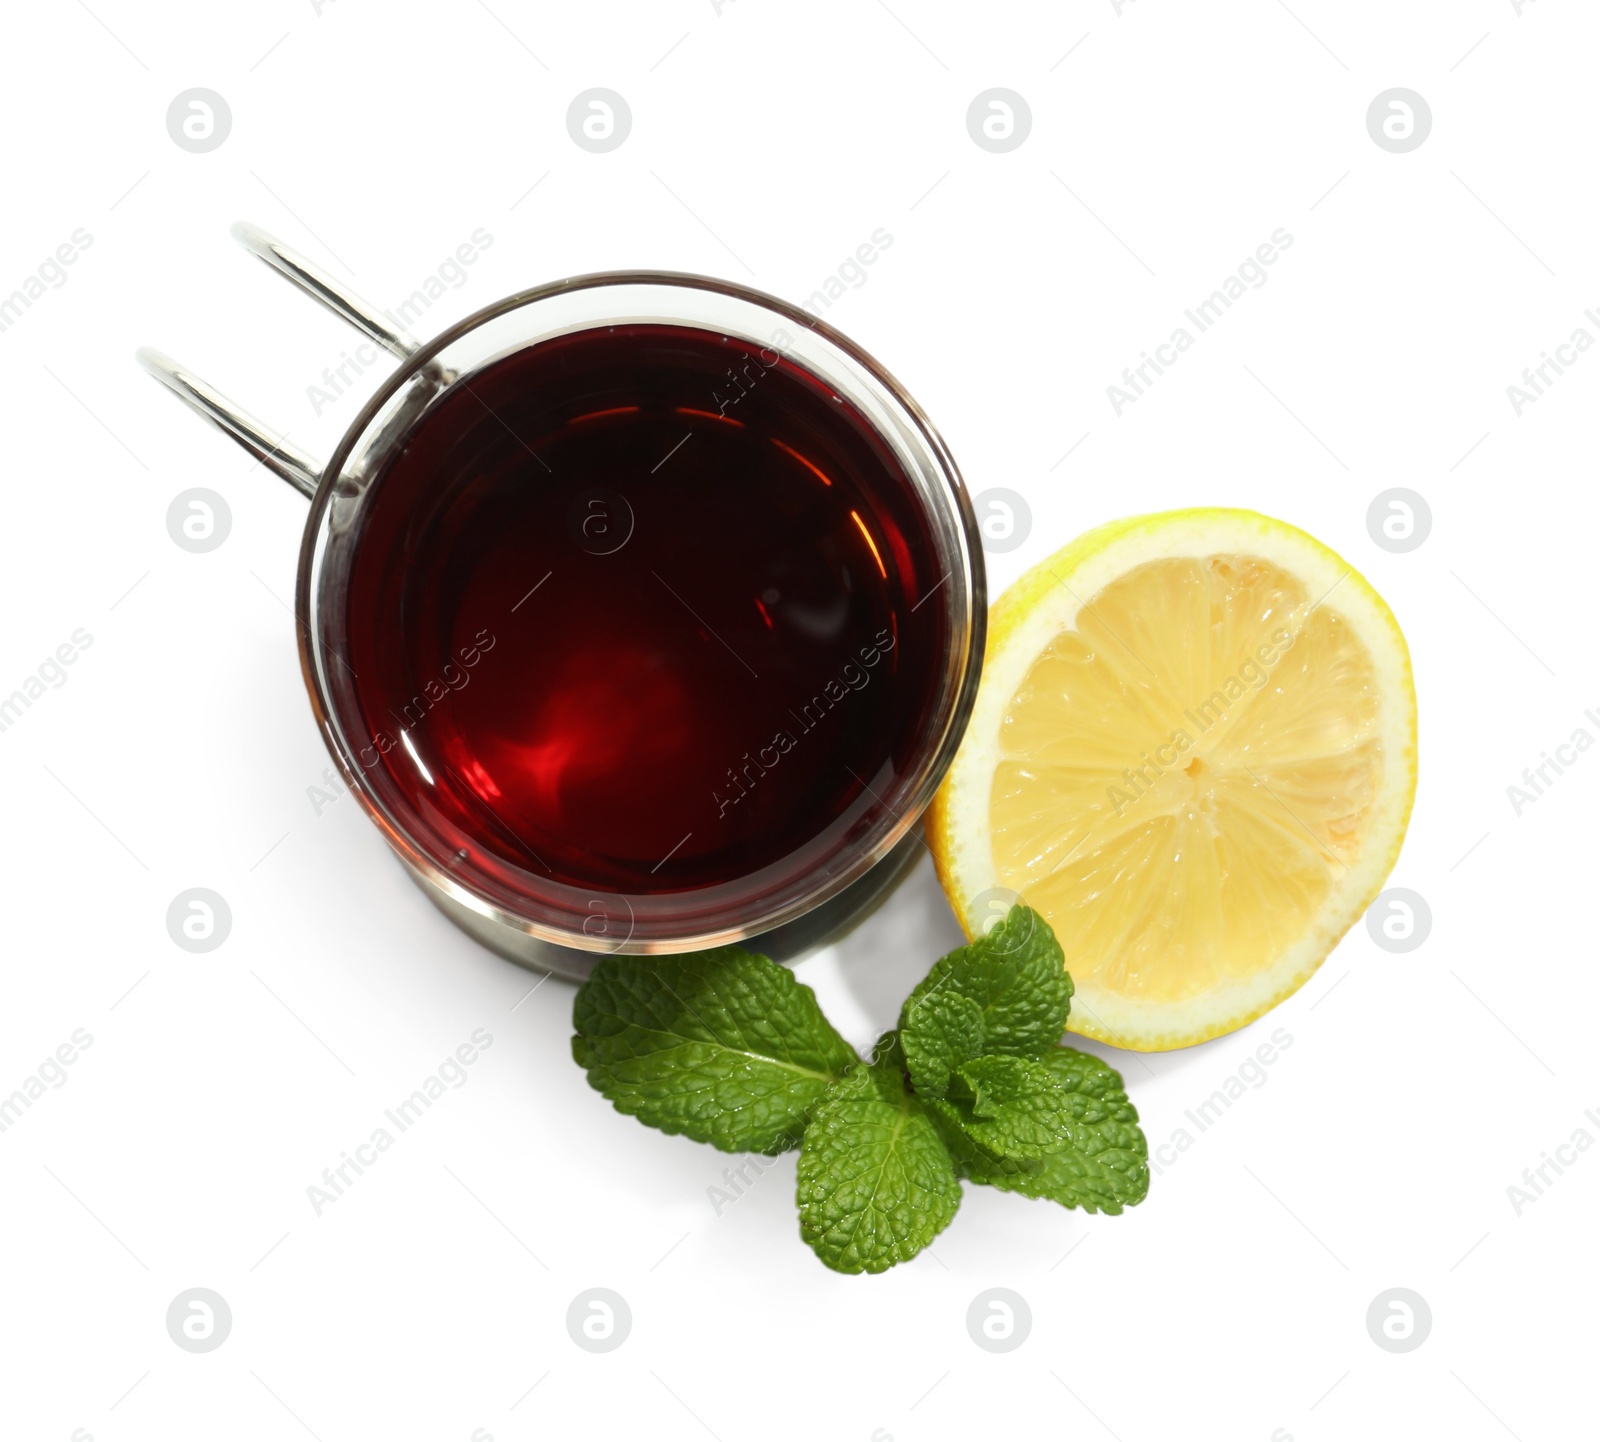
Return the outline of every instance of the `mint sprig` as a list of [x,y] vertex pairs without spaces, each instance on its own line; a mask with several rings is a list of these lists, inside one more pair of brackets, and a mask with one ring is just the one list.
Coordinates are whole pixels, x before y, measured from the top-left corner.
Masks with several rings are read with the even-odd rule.
[[1060,947],[1044,918],[1020,904],[988,934],[940,959],[906,1001],[898,1028],[882,1036],[864,1063],[825,1019],[811,990],[769,959],[735,947],[670,958],[606,957],[599,962],[575,999],[573,1053],[592,1085],[619,1109],[648,1125],[729,1150],[775,1154],[798,1145],[797,1192],[802,1237],[828,1267],[841,1272],[880,1272],[919,1253],[950,1222],[959,1204],[962,1179],[1093,1212],[1117,1213],[1145,1198],[1149,1180],[1146,1142],[1118,1074],[1098,1058],[1059,1045],[1073,994]]

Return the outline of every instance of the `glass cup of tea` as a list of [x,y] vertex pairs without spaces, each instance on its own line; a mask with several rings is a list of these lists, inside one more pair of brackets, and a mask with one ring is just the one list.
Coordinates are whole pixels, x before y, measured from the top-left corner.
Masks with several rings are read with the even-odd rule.
[[974,699],[983,653],[986,581],[975,518],[954,461],[919,407],[878,363],[833,328],[776,298],[716,279],[662,272],[599,273],[534,287],[485,308],[424,345],[281,242],[240,224],[240,242],[401,360],[322,467],[158,351],[138,353],[148,370],[311,499],[295,590],[301,664],[313,711],[338,771],[416,880],[450,917],[494,950],[524,964],[581,977],[597,953],[679,953],[738,941],[782,958],[827,938],[869,908],[917,857],[917,823],[955,751]]

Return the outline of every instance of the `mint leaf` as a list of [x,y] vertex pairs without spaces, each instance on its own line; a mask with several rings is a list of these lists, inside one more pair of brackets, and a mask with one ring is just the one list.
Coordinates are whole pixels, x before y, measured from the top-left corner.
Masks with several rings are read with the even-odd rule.
[[929,1099],[944,1098],[956,1067],[983,1054],[983,1012],[978,1003],[948,987],[928,994],[904,1007],[905,1024],[900,1035],[905,1064],[918,1094]]
[[664,1132],[685,1135],[727,1151],[775,1154],[797,1145],[808,1114],[832,1084],[858,1061],[854,1052],[825,1019],[811,990],[769,959],[732,946],[663,959],[615,956],[602,958],[575,997],[573,1057],[587,1072],[588,1082],[622,1112]]
[[812,1114],[797,1163],[797,1197],[802,1237],[828,1267],[844,1273],[880,1272],[917,1254],[952,1220],[962,1191],[952,1159],[923,1103],[909,1090],[899,1069],[881,1065],[856,1068],[830,1090]]
[[933,996],[947,991],[971,1000],[978,1006],[983,1024],[981,1054],[1035,1058],[1061,1041],[1074,987],[1064,968],[1064,956],[1047,922],[1031,909],[1019,904],[986,935],[940,959],[907,1000],[900,1019],[903,1032],[916,1030],[916,1019]]
[[954,1076],[947,1112],[978,1145],[996,1156],[1014,1159],[1037,1159],[1067,1144],[1071,1117],[1066,1094],[1051,1068],[1044,1063],[1014,1056],[986,1056],[961,1065]]
[[1060,1086],[1069,1115],[1066,1145],[1039,1159],[1005,1158],[981,1146],[961,1124],[948,1103],[938,1104],[940,1129],[962,1174],[973,1181],[1092,1212],[1115,1214],[1145,1198],[1149,1183],[1146,1141],[1118,1074],[1098,1058],[1069,1048],[1057,1047],[1042,1062]]

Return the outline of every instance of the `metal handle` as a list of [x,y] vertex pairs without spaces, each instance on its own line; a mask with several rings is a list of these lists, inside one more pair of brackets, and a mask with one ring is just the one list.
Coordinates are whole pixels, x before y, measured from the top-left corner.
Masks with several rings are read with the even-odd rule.
[[[184,366],[154,348],[142,347],[135,354],[140,365],[196,412],[229,435],[266,466],[308,498],[314,496],[320,479],[322,465]],[[251,223],[239,222],[232,227],[232,234],[239,243],[339,317],[402,359],[409,359],[421,345],[405,331],[390,325],[381,313],[294,250]]]
[[384,316],[303,256],[255,225],[241,221],[232,225],[231,234],[235,240],[338,316],[401,359],[407,359],[421,348],[419,342],[405,331],[390,324]]
[[198,413],[239,442],[250,453],[308,498],[314,496],[320,479],[321,464],[170,357],[150,347],[141,347],[135,354],[140,365]]

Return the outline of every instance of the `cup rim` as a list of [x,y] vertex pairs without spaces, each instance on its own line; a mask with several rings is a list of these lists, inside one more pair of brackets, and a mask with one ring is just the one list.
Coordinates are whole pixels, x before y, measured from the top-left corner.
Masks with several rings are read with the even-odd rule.
[[[794,920],[838,894],[882,860],[920,820],[954,756],[975,703],[986,635],[986,581],[980,532],[967,490],[952,455],[929,419],[900,382],[868,352],[825,321],[777,297],[737,283],[684,271],[631,270],[585,273],[517,291],[455,323],[404,360],[356,415],[324,467],[307,516],[297,571],[295,610],[302,675],[318,727],[344,782],[415,877],[491,922],[546,943],[597,953],[673,954],[742,941]],[[352,457],[382,459],[417,418],[393,435],[373,428],[398,395],[454,344],[498,318],[557,296],[626,285],[677,288],[718,294],[748,304],[818,335],[860,368],[921,440],[939,474],[964,568],[964,601],[951,644],[962,652],[957,685],[941,687],[942,729],[920,760],[910,797],[896,814],[883,804],[889,823],[876,825],[873,843],[806,892],[734,924],[672,936],[637,936],[626,894],[596,893],[621,899],[631,914],[626,936],[606,926],[596,931],[560,927],[516,912],[440,867],[371,789],[324,679],[323,631],[317,604],[317,570],[327,540],[330,514]],[[461,378],[447,375],[435,394],[450,390]],[[518,348],[539,344],[549,337],[535,336]]]

